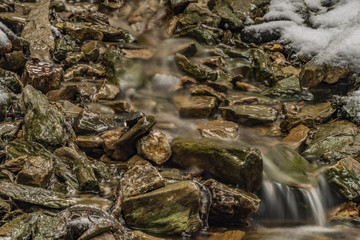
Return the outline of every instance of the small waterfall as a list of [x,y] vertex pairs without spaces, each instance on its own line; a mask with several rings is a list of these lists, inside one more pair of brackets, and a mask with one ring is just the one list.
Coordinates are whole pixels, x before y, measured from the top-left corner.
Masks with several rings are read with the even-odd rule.
[[260,220],[268,220],[287,223],[297,223],[301,222],[306,223],[311,223],[322,226],[326,225],[326,210],[335,204],[330,200],[333,199],[332,194],[324,178],[320,177],[318,184],[315,186],[307,188],[299,188],[288,186],[284,184],[265,179],[259,194],[262,201],[260,208],[257,214],[256,218]]

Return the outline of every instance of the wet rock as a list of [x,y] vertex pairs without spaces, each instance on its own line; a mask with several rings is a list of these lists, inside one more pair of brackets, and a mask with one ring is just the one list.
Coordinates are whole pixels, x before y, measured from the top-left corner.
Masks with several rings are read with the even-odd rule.
[[96,61],[99,57],[100,55],[99,46],[100,48],[99,43],[98,41],[91,41],[84,43],[81,47],[81,51],[83,52],[86,61]]
[[66,81],[74,79],[76,77],[88,76],[91,77],[101,77],[105,75],[106,71],[105,67],[102,64],[98,63],[96,64],[78,64],[67,69],[64,74],[64,80]]
[[211,12],[207,7],[208,6],[198,3],[190,3],[186,8],[184,12],[183,13],[183,17],[179,19],[179,23],[183,26],[197,25],[202,24],[212,27],[218,27],[219,24],[221,20],[221,18],[217,15]]
[[252,214],[254,214],[259,209],[260,203],[260,199],[256,195],[243,191],[243,190],[227,186],[212,179],[207,180],[203,183],[210,191],[212,196],[212,204],[210,208],[210,212],[209,219],[210,222],[215,222],[224,224],[224,221],[239,224],[246,222]]
[[140,87],[144,85],[145,78],[142,67],[140,64],[131,59],[121,56],[123,55],[120,50],[113,46],[109,47],[103,57],[103,63],[106,69],[106,77],[113,83],[117,85],[122,89],[133,87]]
[[0,85],[4,86],[11,91],[15,93],[20,93],[22,85],[19,78],[17,74],[11,71],[3,70],[5,69],[0,69]]
[[79,182],[80,190],[94,192],[99,192],[99,183],[95,176],[94,170],[91,165],[91,164],[86,155],[86,154],[78,150],[67,147],[63,147],[55,150],[54,155],[55,155],[72,166],[75,170],[76,176]]
[[333,163],[345,157],[351,157],[356,159],[360,157],[360,152],[359,148],[360,140],[359,130],[357,126],[349,121],[344,120],[340,120],[321,125],[320,126],[311,139],[309,143],[307,148],[303,151],[302,155],[308,159],[316,160],[320,159],[321,161]]
[[185,118],[207,118],[211,117],[214,113],[216,109],[217,105],[217,100],[215,97],[209,96],[190,96],[192,97],[184,96],[178,96],[174,98],[175,105],[176,104],[177,105],[179,109],[179,113],[180,117]]
[[360,163],[357,161],[349,157],[346,157],[327,169],[326,172],[327,180],[332,188],[342,196],[346,199],[352,201],[356,201],[354,202],[360,201],[360,187],[359,183],[360,169]]
[[17,133],[20,128],[21,121],[17,121],[15,122],[6,122],[0,123],[0,138],[8,139],[15,138]]
[[154,167],[149,164],[143,165],[136,165],[124,173],[124,174],[120,180],[119,183],[121,194],[119,195],[125,198],[138,195],[143,194],[148,192],[165,186],[165,181],[159,173]]
[[166,39],[159,45],[154,54],[154,58],[162,58],[170,56],[177,53],[183,54],[184,56],[189,57],[193,56],[197,51],[196,41],[190,39],[174,38],[168,38],[170,39]]
[[54,57],[59,61],[65,60],[68,54],[74,52],[77,47],[76,41],[71,37],[67,35],[64,36],[59,38],[55,41]]
[[200,81],[210,80],[215,81],[217,78],[217,72],[203,65],[201,65],[193,63],[183,55],[177,53],[175,57],[175,61],[179,69],[184,72],[190,75],[196,79]]
[[172,161],[182,167],[196,166],[205,170],[218,179],[222,181],[238,185],[249,191],[254,191],[259,188],[262,176],[262,159],[260,153],[257,149],[248,147],[241,145],[237,142],[212,139],[177,138],[172,142],[173,156]]
[[[40,0],[37,4],[32,7],[27,17],[27,20],[24,25],[24,28],[21,35],[24,39],[28,41],[30,45],[30,52],[32,56],[41,60],[49,62],[53,58],[51,58],[50,54],[54,49],[55,45],[53,36],[51,31],[51,27],[48,16],[49,16],[49,12],[50,0]],[[41,41],[38,40],[41,39]]]
[[28,203],[56,209],[62,209],[70,206],[74,204],[72,201],[66,199],[64,195],[40,188],[27,186],[19,184],[16,184],[4,181],[0,181],[0,195],[3,196],[8,197],[14,200]]
[[359,212],[356,203],[352,202],[346,202],[337,206],[333,209],[329,215],[330,215],[330,222],[333,223],[349,221],[350,222],[352,218],[357,217],[359,217]]
[[225,103],[230,106],[234,105],[253,104],[272,105],[278,104],[281,103],[277,100],[264,96],[260,94],[249,92],[235,92],[237,93],[232,93],[227,95],[225,99]]
[[252,53],[254,61],[255,73],[255,81],[261,82],[262,83],[268,86],[272,85],[274,81],[274,71],[271,64],[271,61],[268,55],[263,51],[259,49],[253,49]]
[[332,103],[333,107],[337,109],[337,116],[340,117],[347,119],[353,122],[359,126],[360,124],[360,119],[358,115],[360,105],[359,102],[358,91],[356,91],[347,96],[333,96]]
[[307,104],[300,109],[299,113],[295,113],[291,112],[287,113],[281,123],[280,128],[283,130],[287,131],[301,124],[302,124],[308,127],[312,127],[316,124],[325,122],[330,119],[336,110],[332,106],[330,102],[318,102],[320,103]]
[[117,86],[109,84],[102,84],[97,90],[92,99],[95,101],[104,100],[111,100],[115,99],[118,94],[120,93],[120,89]]
[[136,59],[141,59],[148,60],[152,58],[153,56],[153,52],[148,49],[122,49],[122,51],[126,56],[127,58]]
[[277,111],[272,107],[264,105],[235,105],[231,106],[225,107],[220,107],[221,112],[223,117],[227,120],[232,121],[243,124],[255,125],[260,124],[265,124],[273,122],[277,119]]
[[60,28],[65,31],[65,33],[71,36],[81,42],[88,40],[102,40],[104,36],[104,34],[98,28],[94,27],[94,24],[87,22],[62,22],[64,23],[59,23],[55,25],[55,26]]
[[105,131],[101,134],[101,138],[103,139],[103,145],[104,151],[110,154],[115,151],[116,147],[116,142],[122,135],[128,131],[128,128],[126,127],[121,127],[116,129]]
[[151,130],[149,134],[143,137],[139,140],[138,140],[136,145],[137,151],[138,154],[142,156],[146,159],[151,161],[154,162],[159,165],[165,163],[170,157],[172,153],[170,144],[165,134],[158,130]]
[[298,76],[294,75],[292,76],[284,79],[277,82],[276,82],[274,86],[264,91],[264,95],[267,96],[283,100],[295,99],[299,99],[301,96],[301,92],[299,80]]
[[122,207],[125,220],[129,226],[139,229],[143,229],[151,233],[168,234],[180,234],[184,233],[191,234],[198,233],[201,229],[203,224],[199,217],[200,199],[200,191],[197,185],[189,180],[168,185],[164,187],[148,193],[125,199]]
[[175,11],[179,12],[185,9],[187,5],[191,3],[195,2],[197,1],[191,0],[172,0],[170,1],[171,7],[174,11]]
[[19,173],[16,180],[17,183],[38,187],[46,187],[53,171],[53,165],[54,165],[53,161],[49,160],[50,159],[45,159],[39,156],[32,156],[34,157],[29,157],[26,161],[22,169]]
[[151,116],[145,116],[141,118],[140,118],[136,124],[132,127],[118,139],[117,139],[115,143],[113,143],[115,147],[114,151],[109,151],[107,154],[111,156],[113,158],[117,160],[128,160],[131,156],[135,155],[136,151],[135,145],[137,140],[138,140],[143,136],[149,132],[156,122],[156,121],[155,117]]
[[7,70],[16,71],[24,68],[27,59],[25,57],[23,51],[13,51],[9,53],[6,53],[4,58],[0,58],[0,67]]
[[0,229],[0,236],[5,239],[26,239],[30,234],[31,236],[31,228],[30,224],[32,223],[33,225],[34,221],[32,219],[32,214],[26,213],[17,217],[3,225]]
[[219,239],[228,240],[234,239],[241,240],[245,236],[245,232],[244,232],[240,230],[227,230],[224,232],[219,232],[211,233],[211,235],[207,238],[210,240],[215,240]]
[[46,62],[41,62],[34,60],[29,60],[26,64],[22,79],[23,84],[26,85],[28,84],[32,86],[36,89],[39,90],[45,94],[47,92],[54,89],[57,89],[63,79],[63,72],[62,68],[54,66],[53,64]]
[[46,97],[50,100],[48,101],[53,101],[66,100],[73,101],[77,100],[77,95],[79,94],[79,90],[78,86],[74,85],[69,85],[62,87],[59,89],[55,90],[51,90],[46,93]]
[[223,101],[225,98],[225,94],[220,92],[218,92],[212,88],[206,85],[197,85],[199,86],[195,86],[189,89],[190,93],[195,96],[198,95],[211,96],[216,97],[218,101]]
[[106,114],[85,109],[81,112],[75,120],[74,125],[74,129],[77,134],[94,134],[102,132],[111,128],[122,126],[125,122],[111,114]]
[[199,24],[201,25],[192,25],[185,27],[182,28],[180,33],[179,34],[180,38],[181,37],[191,38],[196,40],[201,43],[208,45],[214,45],[220,41],[218,40],[222,37],[221,36],[222,31],[220,29],[207,26],[203,24]]
[[251,17],[259,16],[261,12],[261,7],[269,3],[269,0],[238,0],[234,1],[228,0],[218,2],[214,8],[214,13],[220,16],[222,21],[225,23],[227,23],[230,29],[236,29],[243,28],[246,21]]
[[8,110],[11,104],[11,93],[4,87],[0,85],[0,121],[6,120],[5,119],[8,113]]
[[239,126],[235,123],[230,121],[218,120],[214,120],[212,121],[205,122],[197,124],[196,123],[196,128],[198,129],[200,133],[203,137],[224,139],[235,139],[238,135]]
[[309,128],[301,124],[294,128],[290,130],[289,134],[282,140],[283,143],[287,145],[291,148],[295,150],[297,149],[304,143],[308,136],[308,134],[310,130]]
[[64,145],[67,141],[69,136],[68,136],[66,128],[67,125],[64,117],[58,109],[54,106],[49,103],[44,95],[29,85],[24,88],[21,98],[23,104],[27,110],[25,118],[25,123],[23,127],[24,135],[25,139],[29,141],[34,141],[42,144],[47,147],[58,147]]
[[77,138],[75,140],[76,144],[81,147],[84,148],[96,148],[101,147],[104,141],[101,137],[97,136],[77,136]]
[[113,109],[115,112],[116,113],[120,114],[121,113],[129,113],[136,112],[136,110],[128,101],[122,100],[113,100],[115,101],[105,102],[103,103],[104,105],[109,107]]
[[74,52],[67,54],[65,60],[65,65],[69,67],[70,66],[76,65],[77,64],[84,59],[85,56],[84,55],[82,52]]

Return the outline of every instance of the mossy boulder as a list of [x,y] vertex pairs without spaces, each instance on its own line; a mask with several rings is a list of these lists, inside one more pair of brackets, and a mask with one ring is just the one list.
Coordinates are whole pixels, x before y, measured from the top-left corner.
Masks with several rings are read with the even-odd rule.
[[325,162],[329,162],[333,163],[343,158],[347,157],[351,157],[356,159],[360,158],[360,141],[359,128],[354,124],[348,121],[344,120],[340,120],[321,125],[320,126],[313,136],[308,146],[302,153],[305,158],[315,160],[321,160]]
[[178,138],[177,138],[172,142],[173,156],[172,161],[178,165],[185,168],[193,166],[196,166],[206,171],[216,178],[223,182],[235,184],[249,191],[256,191],[260,186],[262,178],[263,165],[263,161],[259,150],[242,145],[234,141],[228,141],[213,139]]
[[332,166],[327,169],[325,173],[326,173],[327,180],[332,188],[342,196],[346,199],[352,201],[356,201],[356,202],[360,201],[360,163],[357,161],[349,157],[342,159]]
[[128,226],[152,233],[165,234],[175,234],[179,235],[183,233],[192,234],[199,232],[202,228],[203,224],[199,216],[200,202],[200,190],[195,182],[189,181],[183,181],[174,183],[142,195],[126,198],[123,202],[122,208],[125,220]]

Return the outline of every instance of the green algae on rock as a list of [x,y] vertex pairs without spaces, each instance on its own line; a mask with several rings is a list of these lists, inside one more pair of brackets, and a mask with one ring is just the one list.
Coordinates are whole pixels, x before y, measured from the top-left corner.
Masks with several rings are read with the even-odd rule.
[[206,171],[218,179],[225,182],[235,184],[249,191],[256,191],[260,186],[262,178],[263,164],[262,158],[259,150],[242,145],[234,141],[227,141],[215,139],[176,138],[172,143],[173,155],[172,161],[184,168],[192,166],[196,166]]
[[202,228],[203,224],[199,216],[200,202],[200,191],[197,185],[191,181],[183,181],[171,184],[170,184],[145,194],[127,198],[123,202],[122,208],[125,220],[129,226],[152,233],[168,234],[177,234],[179,235],[183,233],[192,234],[199,232]]

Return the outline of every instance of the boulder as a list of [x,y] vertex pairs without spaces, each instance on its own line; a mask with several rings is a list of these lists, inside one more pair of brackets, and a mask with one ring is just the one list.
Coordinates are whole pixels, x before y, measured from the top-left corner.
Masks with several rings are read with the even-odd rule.
[[199,232],[202,228],[203,224],[199,216],[200,202],[200,191],[197,185],[191,181],[183,181],[171,184],[170,184],[145,194],[127,198],[123,202],[122,207],[125,220],[128,225],[133,228],[143,229],[150,233],[165,234],[169,235],[174,234],[178,234],[179,235],[183,233],[192,234]]
[[219,180],[237,185],[249,191],[256,191],[260,186],[262,179],[263,162],[259,150],[242,145],[234,141],[228,141],[213,139],[178,138],[177,138],[172,142],[173,156],[172,161],[178,165],[185,168],[195,166],[206,171]]
[[260,203],[260,199],[255,195],[251,193],[248,193],[240,189],[228,186],[217,181],[213,179],[210,179],[204,182],[204,184],[210,191],[212,196],[212,203],[210,208],[209,221],[211,222],[215,222],[219,224],[224,224],[224,220],[228,224],[229,222],[234,224],[238,224],[245,223],[250,217],[253,214],[259,209]]
[[149,134],[145,136],[138,140],[136,145],[137,151],[138,154],[142,156],[146,159],[151,161],[159,165],[165,163],[170,157],[172,153],[171,148],[171,146],[165,134],[158,130],[151,130]]
[[327,169],[325,173],[326,173],[327,180],[330,185],[335,191],[348,200],[357,202],[360,201],[360,163],[357,161],[349,157],[345,157],[347,158],[342,159],[332,166]]

